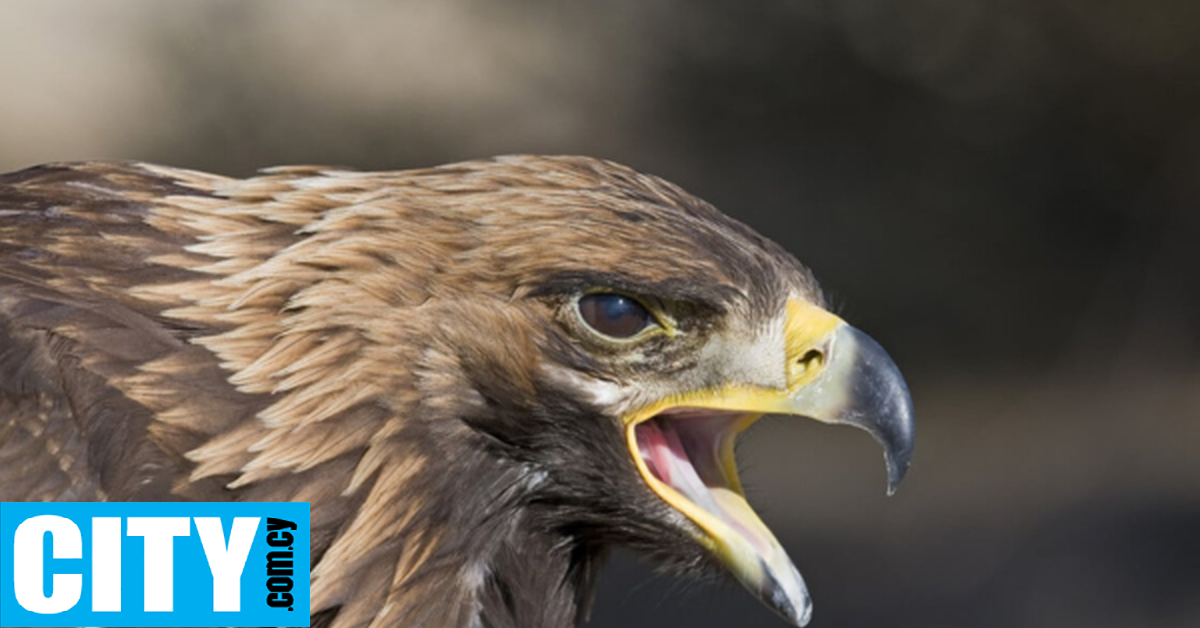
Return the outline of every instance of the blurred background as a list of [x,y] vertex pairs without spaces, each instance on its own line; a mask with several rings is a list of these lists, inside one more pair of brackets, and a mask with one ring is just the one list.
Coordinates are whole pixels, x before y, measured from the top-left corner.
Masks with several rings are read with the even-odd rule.
[[[240,176],[276,164],[329,163],[365,169],[399,169],[504,153],[573,153],[613,159],[668,178],[781,242],[816,271],[840,313],[886,345],[909,378],[920,422],[916,461],[902,491],[885,499],[883,463],[873,442],[861,433],[779,418],[764,420],[743,439],[739,454],[752,502],[788,548],[815,595],[815,627],[1200,627],[1200,3],[1193,0],[626,0],[256,1],[6,0],[0,11],[0,172],[58,159],[140,159]],[[658,576],[632,556],[619,555],[604,573],[590,627],[784,625],[734,583],[691,585]]]

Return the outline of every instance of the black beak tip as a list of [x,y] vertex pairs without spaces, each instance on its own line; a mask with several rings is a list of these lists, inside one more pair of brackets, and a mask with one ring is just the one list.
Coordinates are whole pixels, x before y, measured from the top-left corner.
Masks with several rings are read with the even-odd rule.
[[888,474],[888,495],[894,494],[909,469],[914,448],[915,430],[913,402],[907,385],[899,370],[883,348],[870,337],[850,327],[857,355],[854,393],[848,422],[866,429],[884,448]]
[[908,457],[904,459],[903,463],[899,462],[894,456],[887,456],[888,479],[888,484],[887,495],[891,496],[895,494],[908,471],[909,465]]
[[909,399],[906,394],[903,398],[908,402],[898,409],[889,422],[892,429],[883,431],[880,440],[885,450],[885,457],[888,475],[888,496],[893,495],[905,477],[910,467],[913,454],[915,436],[914,432],[913,409]]
[[788,595],[775,577],[768,570],[766,580],[759,592],[760,599],[781,617],[790,623],[801,628],[807,625],[811,619],[813,606],[806,590],[802,589],[802,594],[797,598]]

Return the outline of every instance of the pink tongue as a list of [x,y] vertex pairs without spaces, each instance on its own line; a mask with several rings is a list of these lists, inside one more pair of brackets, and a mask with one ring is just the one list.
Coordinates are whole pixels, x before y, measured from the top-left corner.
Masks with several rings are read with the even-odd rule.
[[651,472],[662,481],[680,492],[690,500],[706,510],[719,515],[723,514],[708,488],[699,476],[682,443],[679,435],[670,422],[648,421],[637,427],[637,436],[640,452]]
[[725,522],[740,533],[762,553],[773,551],[770,533],[746,524],[757,520],[742,496],[729,486],[716,455],[717,437],[713,434],[725,428],[725,418],[710,421],[697,417],[677,420],[692,421],[682,433],[674,420],[648,420],[636,426],[636,435],[641,456],[648,468],[659,480],[675,489],[692,502]]

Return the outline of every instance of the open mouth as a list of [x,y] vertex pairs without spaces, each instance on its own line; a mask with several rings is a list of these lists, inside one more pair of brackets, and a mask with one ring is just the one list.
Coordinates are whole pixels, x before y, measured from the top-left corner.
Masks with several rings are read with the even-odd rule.
[[752,525],[747,525],[746,514],[748,508],[738,475],[733,449],[736,437],[762,414],[686,407],[669,409],[634,425],[638,455],[645,467],[647,481],[670,503],[704,527],[705,520],[711,518],[721,522],[738,533],[760,551],[766,550],[771,543]]
[[[783,386],[775,380],[759,385],[749,379],[664,396],[621,417],[630,454],[646,487],[694,525],[687,526],[696,541],[707,549],[751,592],[793,625],[802,626],[809,620],[812,607],[804,581],[777,539],[747,503],[738,476],[733,450],[736,437],[763,414],[790,415],[863,428],[884,446],[890,492],[907,472],[912,451],[913,431],[912,403],[907,387],[893,361],[873,339],[814,304],[790,298],[783,324]],[[771,372],[774,353],[763,353],[762,372]]]

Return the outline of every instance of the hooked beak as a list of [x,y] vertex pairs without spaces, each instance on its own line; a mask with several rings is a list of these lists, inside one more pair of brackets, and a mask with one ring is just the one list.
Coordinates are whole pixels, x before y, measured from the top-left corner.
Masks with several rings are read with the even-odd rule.
[[871,338],[820,307],[795,299],[788,302],[784,333],[785,387],[738,384],[670,396],[626,416],[627,443],[645,483],[663,499],[694,522],[702,532],[696,540],[709,549],[747,588],[780,615],[798,627],[806,625],[811,615],[811,601],[801,576],[776,539],[745,501],[732,450],[737,435],[764,414],[783,414],[807,417],[828,423],[853,425],[867,431],[883,446],[888,473],[888,495],[893,493],[908,470],[913,448],[914,427],[911,397],[901,374],[886,352]]

